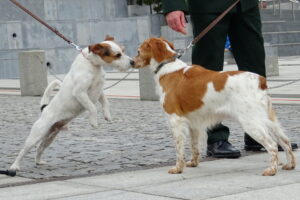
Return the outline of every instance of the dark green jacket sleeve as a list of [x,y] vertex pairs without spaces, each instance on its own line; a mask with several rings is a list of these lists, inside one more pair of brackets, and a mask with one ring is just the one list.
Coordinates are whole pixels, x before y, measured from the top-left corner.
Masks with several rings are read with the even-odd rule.
[[166,14],[173,11],[180,10],[185,12],[186,14],[188,11],[188,7],[187,9],[186,1],[184,0],[162,0],[163,10],[164,14]]
[[[189,12],[190,14],[205,13],[220,13],[227,9],[230,5],[234,3],[236,0],[187,0],[162,0],[164,14],[177,10],[181,10],[185,12],[185,13]],[[242,11],[245,11],[252,8],[256,6],[258,6],[258,0],[240,0],[240,6]]]

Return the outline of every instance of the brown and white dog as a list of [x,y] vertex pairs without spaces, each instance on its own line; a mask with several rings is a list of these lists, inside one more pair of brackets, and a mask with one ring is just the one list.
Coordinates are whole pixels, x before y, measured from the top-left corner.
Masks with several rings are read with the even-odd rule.
[[[98,44],[92,45],[82,50],[82,52],[77,56],[72,65],[70,70],[65,77],[62,83],[60,81],[56,80],[49,84],[41,101],[42,108],[47,105],[43,110],[39,119],[34,124],[29,135],[26,140],[24,148],[20,152],[15,161],[10,168],[10,170],[20,170],[20,161],[31,148],[40,142],[37,152],[36,159],[36,164],[44,164],[41,160],[41,156],[45,149],[50,145],[57,134],[74,118],[86,110],[89,112],[89,121],[92,127],[98,127],[97,116],[97,109],[95,104],[99,101],[101,103],[105,119],[111,121],[111,117],[107,100],[103,92],[103,88],[105,80],[105,71],[103,70],[103,66],[110,66],[120,71],[124,71],[130,68],[133,64],[133,60],[124,53],[122,48],[116,43],[112,37],[106,37],[105,41]],[[50,92],[59,84],[60,89],[49,104]]]
[[[135,63],[134,68],[150,67],[155,74],[154,78],[157,84],[157,91],[160,97],[160,101],[169,118],[169,120],[175,140],[176,151],[177,157],[176,166],[170,169],[169,173],[176,174],[182,172],[185,165],[188,167],[195,167],[198,165],[200,153],[199,148],[199,141],[206,139],[206,129],[220,122],[225,118],[233,118],[239,122],[244,130],[267,150],[271,157],[271,166],[263,171],[263,175],[267,176],[276,175],[278,164],[278,143],[286,151],[287,162],[282,168],[286,170],[291,170],[295,168],[296,164],[295,157],[292,151],[289,139],[283,132],[272,108],[270,98],[267,93],[267,86],[265,78],[253,73],[240,71],[217,72],[205,69],[201,66],[195,65],[190,66],[175,57],[175,53],[173,45],[169,42],[161,38],[150,38],[141,44],[138,50],[138,54],[134,59]],[[189,133],[191,137],[192,156],[191,161],[185,164],[184,155],[185,134]]]

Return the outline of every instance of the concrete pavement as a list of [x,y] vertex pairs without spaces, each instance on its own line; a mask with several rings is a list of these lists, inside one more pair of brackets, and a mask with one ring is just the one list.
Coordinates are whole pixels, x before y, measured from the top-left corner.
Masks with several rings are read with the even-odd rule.
[[[286,171],[279,169],[278,174],[272,177],[265,177],[261,176],[262,170],[269,165],[269,156],[265,153],[259,153],[259,154],[243,157],[239,159],[223,159],[205,162],[201,163],[197,168],[186,168],[182,174],[176,175],[172,175],[167,173],[169,167],[164,167],[151,169],[88,177],[31,184],[27,184],[6,188],[0,188],[0,199],[19,200],[40,200],[44,199],[69,200],[132,200],[197,200],[203,199],[212,200],[242,200],[246,199],[273,200],[299,200],[300,196],[300,172],[299,167],[292,171]],[[295,151],[298,161],[300,158],[300,151]],[[16,179],[0,176],[0,180]],[[280,158],[284,156],[282,152]]]

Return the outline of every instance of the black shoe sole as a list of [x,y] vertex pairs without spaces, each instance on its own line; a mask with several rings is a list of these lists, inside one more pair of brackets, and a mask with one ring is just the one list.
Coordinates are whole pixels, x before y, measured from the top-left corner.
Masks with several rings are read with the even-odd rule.
[[[260,145],[245,145],[245,147],[244,147],[246,151],[262,151],[260,150],[265,148],[264,147]],[[292,150],[298,149],[298,145],[295,143],[293,143],[291,144]],[[283,151],[282,147],[280,146],[278,146],[278,151]]]
[[259,145],[245,145],[244,149],[247,151],[262,151],[260,150],[264,147],[263,146]]
[[220,158],[238,158],[242,155],[239,153],[224,154],[213,154],[212,152],[208,151],[207,152],[207,157]]

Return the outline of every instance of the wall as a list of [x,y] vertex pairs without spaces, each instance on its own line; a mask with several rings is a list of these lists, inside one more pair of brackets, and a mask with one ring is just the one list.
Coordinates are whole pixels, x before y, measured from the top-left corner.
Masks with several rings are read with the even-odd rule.
[[[157,25],[160,24],[161,17],[157,16],[128,17],[127,4],[127,0],[44,0],[19,0],[19,2],[53,26],[67,37],[82,47],[102,41],[107,34],[114,36],[118,42],[124,44],[129,55],[135,55],[136,48],[140,42],[151,35],[159,35],[160,31]],[[46,62],[51,65],[57,73],[66,73],[69,69],[70,65],[72,61],[78,53],[78,52],[64,41],[14,5],[8,1],[0,1],[0,33],[1,37],[0,44],[0,78],[19,78],[17,55],[18,51],[29,50],[45,50],[46,54]]]

